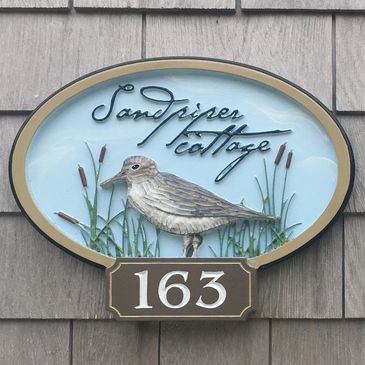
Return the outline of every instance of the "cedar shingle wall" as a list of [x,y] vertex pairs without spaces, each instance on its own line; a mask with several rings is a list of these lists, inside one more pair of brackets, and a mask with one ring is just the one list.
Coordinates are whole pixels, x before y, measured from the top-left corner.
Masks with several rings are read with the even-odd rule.
[[[231,0],[0,0],[0,146],[2,150],[0,166],[0,364],[4,365],[185,364],[306,364],[365,364],[365,204],[365,42],[365,0],[242,0],[242,4]],[[259,309],[248,322],[203,322],[123,323],[112,320],[104,308],[104,291],[103,272],[70,256],[43,239],[20,214],[8,187],[7,162],[11,144],[22,122],[31,110],[50,93],[74,78],[101,67],[131,59],[169,55],[189,55],[225,58],[260,66],[292,80],[307,89],[336,112],[352,143],[357,161],[357,173],[353,195],[345,213],[320,240],[297,255],[259,273]]]

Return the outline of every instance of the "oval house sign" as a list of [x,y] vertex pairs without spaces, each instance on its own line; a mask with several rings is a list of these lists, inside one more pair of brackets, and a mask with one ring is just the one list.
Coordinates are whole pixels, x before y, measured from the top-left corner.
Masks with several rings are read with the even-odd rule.
[[283,258],[309,242],[323,231],[343,208],[352,189],[354,169],[352,152],[343,130],[327,108],[307,92],[288,81],[270,73],[250,66],[220,60],[189,58],[168,58],[131,62],[100,70],[70,83],[43,102],[24,123],[13,145],[10,162],[10,178],[14,195],[21,209],[38,230],[54,243],[84,259],[107,268],[107,307],[118,318],[241,318],[255,308],[255,269]]

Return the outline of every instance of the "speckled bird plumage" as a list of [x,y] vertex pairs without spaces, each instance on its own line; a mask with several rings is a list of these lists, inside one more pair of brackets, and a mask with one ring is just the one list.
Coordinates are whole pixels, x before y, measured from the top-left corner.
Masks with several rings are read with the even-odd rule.
[[120,181],[126,181],[128,185],[128,200],[134,208],[159,229],[175,234],[184,236],[184,253],[186,254],[189,245],[193,245],[194,253],[202,240],[199,234],[217,227],[240,220],[275,220],[276,218],[233,204],[216,195],[200,186],[169,173],[159,171],[155,162],[147,157],[139,156],[132,156],[125,160],[121,171],[117,175],[101,184],[105,188],[114,183]]

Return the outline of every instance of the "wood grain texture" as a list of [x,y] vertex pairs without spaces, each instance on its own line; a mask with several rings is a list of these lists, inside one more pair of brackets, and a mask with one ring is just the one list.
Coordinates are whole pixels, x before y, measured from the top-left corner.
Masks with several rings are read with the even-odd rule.
[[365,2],[361,0],[294,0],[241,0],[241,4],[243,9],[259,9],[272,10],[276,9],[285,10],[326,10],[330,11],[335,10],[365,10]]
[[133,9],[156,10],[199,10],[228,10],[235,11],[235,0],[74,0],[74,6],[77,8],[101,8],[108,9],[106,8]]
[[160,365],[167,365],[196,364],[202,365],[221,364],[239,365],[237,364],[263,365],[268,364],[269,356],[269,324],[267,320],[251,320],[242,322],[211,322],[207,321],[187,322],[162,322],[161,325]]
[[0,212],[18,212],[19,209],[12,194],[9,181],[8,168],[8,164],[11,147],[17,133],[22,124],[26,117],[26,114],[18,116],[0,116],[0,152],[1,156],[0,161]]
[[336,86],[336,91],[337,109],[341,111],[365,111],[365,100],[364,96],[365,82],[365,44],[363,39],[365,32],[365,18],[360,16],[336,16],[336,73],[337,77]]
[[364,147],[365,141],[365,116],[340,116],[340,122],[348,137],[353,150],[355,162],[355,177],[353,191],[352,193],[345,211],[359,213],[365,212],[365,151]]
[[146,32],[146,53],[147,57],[172,55],[217,57],[241,62],[264,68],[288,79],[305,88],[324,102],[327,106],[331,106],[331,16],[310,15],[259,15],[253,15],[238,17],[220,16],[169,16],[147,15]]
[[59,249],[39,235],[31,225],[20,215],[3,216],[0,217],[1,237],[1,246],[0,265],[1,269],[0,292],[0,318],[110,318],[109,314],[105,312],[104,270],[86,264]]
[[73,327],[73,364],[84,365],[117,364],[149,365],[158,364],[159,326],[159,322],[128,322],[106,321],[89,321],[75,321]]
[[332,320],[318,321],[310,320],[292,321],[272,321],[272,365],[346,365],[363,365],[365,362],[365,349],[364,345],[365,337],[365,325],[364,321],[352,321]]
[[342,318],[342,258],[343,222],[341,217],[320,239],[315,240],[312,245],[286,260],[271,267],[258,272],[258,310],[252,316],[259,317],[282,318]]
[[70,325],[69,321],[23,320],[24,321],[6,320],[0,320],[0,364],[5,365],[64,365],[69,363],[69,343]]
[[54,8],[67,9],[69,4],[69,0],[0,0],[0,8],[10,8],[14,9],[25,8],[37,8],[35,9],[44,8]]
[[102,67],[125,61],[130,59],[141,58],[141,15],[134,14],[124,15],[105,14],[100,16],[96,14],[75,14],[71,16],[64,14],[41,14],[5,13],[0,15],[0,47],[2,51],[0,55],[0,64],[6,65],[0,69],[0,84],[7,86],[0,88],[0,110],[31,110],[45,98],[61,86],[86,73]]
[[346,216],[345,219],[345,296],[345,316],[348,318],[365,318],[365,268],[364,264],[365,260],[364,239],[365,235],[365,216]]

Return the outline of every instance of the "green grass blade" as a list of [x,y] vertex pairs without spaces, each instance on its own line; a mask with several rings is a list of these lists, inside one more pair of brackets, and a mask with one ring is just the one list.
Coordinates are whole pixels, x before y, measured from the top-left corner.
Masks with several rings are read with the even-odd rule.
[[159,242],[160,230],[156,227],[155,226],[156,238],[155,252],[154,256],[156,257],[160,257],[160,240]]
[[273,213],[271,213],[275,216],[276,215],[275,208],[275,189],[276,177],[277,169],[277,165],[275,164],[273,175],[272,186],[272,201]]
[[282,218],[285,206],[284,200],[285,198],[285,193],[287,182],[288,169],[286,169],[284,180],[282,194],[281,202],[280,213],[280,224],[282,228],[283,226],[283,220]]
[[208,246],[213,255],[213,256],[217,258],[218,257],[213,248],[209,245],[210,246]]
[[283,226],[284,230],[286,229],[287,219],[290,206],[295,195],[295,193],[293,193],[288,202],[286,209],[284,221],[284,225]]
[[90,155],[93,167],[95,177],[96,175],[97,177],[97,171],[95,161],[90,147],[88,143],[86,141],[85,144],[87,148]]
[[264,158],[264,169],[265,177],[266,187],[266,191],[268,199],[268,213],[271,214],[272,214],[271,208],[270,197],[270,191],[269,184],[268,173],[267,168],[266,161]]
[[83,229],[81,228],[83,227],[80,227],[80,231],[86,246],[87,247],[89,247],[89,241],[87,233],[85,233]]
[[265,199],[261,185],[257,177],[255,177],[255,180],[257,184],[260,194],[262,200],[263,208],[263,213],[267,214],[266,213],[266,199]]

